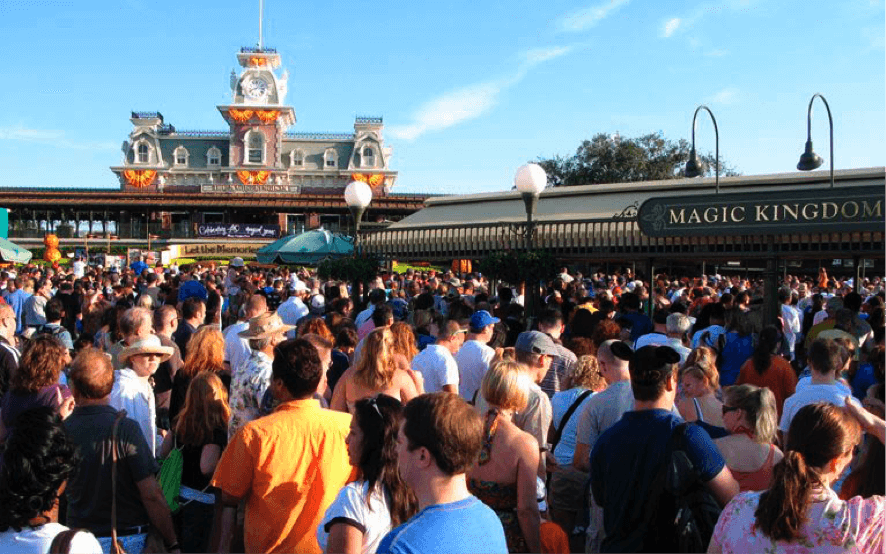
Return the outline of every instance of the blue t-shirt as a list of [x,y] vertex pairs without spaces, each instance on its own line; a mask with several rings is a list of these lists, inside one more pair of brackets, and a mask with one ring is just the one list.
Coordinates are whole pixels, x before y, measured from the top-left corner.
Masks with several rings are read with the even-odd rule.
[[410,553],[423,554],[446,553],[456,554],[507,553],[508,549],[502,525],[496,513],[474,496],[469,496],[463,500],[446,504],[432,505],[422,510],[408,521],[394,529],[386,535],[379,546],[378,552],[384,554],[405,554]]
[[722,365],[719,369],[719,381],[721,387],[729,386],[733,385],[738,378],[742,366],[753,354],[755,347],[755,339],[753,335],[741,336],[736,332],[730,331],[725,334],[725,343],[722,353]]
[[[626,412],[620,420],[602,434],[595,444],[591,454],[591,485],[594,499],[604,510],[604,526],[606,537],[602,544],[602,552],[637,552],[643,548],[649,522],[644,517],[646,504],[657,500],[650,497],[660,484],[654,482],[666,460],[667,449],[673,429],[683,421],[669,411],[657,409]],[[689,425],[685,431],[683,449],[704,483],[710,481],[725,467],[725,461],[706,432],[698,426]]]
[[873,365],[867,362],[865,362],[860,364],[851,382],[853,396],[862,401],[866,397],[868,388],[877,383],[876,377],[874,373]]

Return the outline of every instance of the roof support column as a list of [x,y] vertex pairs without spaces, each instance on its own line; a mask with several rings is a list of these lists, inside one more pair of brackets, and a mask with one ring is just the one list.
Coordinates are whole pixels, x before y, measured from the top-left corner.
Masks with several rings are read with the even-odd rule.
[[764,274],[764,302],[763,325],[775,324],[779,315],[778,294],[778,274],[777,270],[778,264],[778,258],[775,252],[774,243],[775,237],[771,235],[766,236],[767,246],[767,250]]

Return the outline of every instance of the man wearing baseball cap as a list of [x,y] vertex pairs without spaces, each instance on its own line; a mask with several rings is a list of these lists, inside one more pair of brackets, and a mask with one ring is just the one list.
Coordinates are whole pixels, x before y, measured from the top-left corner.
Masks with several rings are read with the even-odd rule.
[[493,317],[488,311],[480,310],[471,315],[468,332],[464,343],[455,355],[459,374],[459,394],[465,400],[473,404],[483,378],[495,354],[494,350],[486,344],[491,340],[495,324],[500,322],[499,318]]

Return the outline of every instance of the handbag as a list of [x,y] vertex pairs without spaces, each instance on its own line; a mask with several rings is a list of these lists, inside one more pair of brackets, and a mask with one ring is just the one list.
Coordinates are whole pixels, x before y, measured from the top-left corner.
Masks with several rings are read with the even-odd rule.
[[173,449],[161,463],[161,468],[159,473],[158,480],[167,504],[174,515],[181,507],[178,501],[180,495],[183,465],[183,456],[181,448],[177,446],[176,440],[173,434],[174,444]]

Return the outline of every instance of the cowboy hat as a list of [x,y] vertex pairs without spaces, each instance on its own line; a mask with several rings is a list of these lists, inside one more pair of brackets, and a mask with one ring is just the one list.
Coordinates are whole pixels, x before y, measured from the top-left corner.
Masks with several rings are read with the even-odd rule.
[[131,344],[120,351],[118,358],[121,363],[128,363],[129,358],[136,355],[147,354],[157,354],[161,355],[161,362],[167,361],[172,356],[174,349],[170,347],[163,346],[159,338],[155,335],[151,335],[146,337],[138,339]]
[[262,339],[283,334],[295,328],[294,326],[283,324],[281,317],[274,312],[266,312],[266,313],[255,317],[249,320],[249,324],[247,329],[238,333],[238,336],[249,339]]

